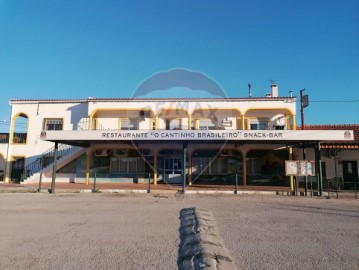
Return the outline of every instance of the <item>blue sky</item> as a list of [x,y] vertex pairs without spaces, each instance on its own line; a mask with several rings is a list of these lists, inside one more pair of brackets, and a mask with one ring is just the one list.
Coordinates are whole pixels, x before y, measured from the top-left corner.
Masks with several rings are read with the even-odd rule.
[[[244,0],[223,1],[203,0],[159,1],[77,0],[0,0],[0,119],[9,121],[10,115],[9,99],[46,98],[130,97],[137,86],[146,78],[157,72],[179,67],[204,73],[220,84],[229,97],[248,97],[247,83],[251,82],[253,96],[263,96],[270,91],[270,80],[278,82],[280,96],[288,96],[291,89],[297,97],[300,89],[305,88],[311,102],[305,113],[305,124],[334,124],[359,123],[359,0],[353,0]],[[5,132],[8,125],[1,123],[0,132]],[[300,124],[300,114],[298,109],[297,118]]]

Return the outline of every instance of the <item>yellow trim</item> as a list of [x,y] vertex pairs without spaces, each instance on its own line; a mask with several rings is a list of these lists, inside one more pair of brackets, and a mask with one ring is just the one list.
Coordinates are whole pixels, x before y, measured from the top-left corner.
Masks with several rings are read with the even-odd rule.
[[243,115],[245,114],[241,115],[241,130],[245,130],[245,115]]
[[102,111],[109,111],[118,112],[125,111],[123,112],[134,111],[139,111],[137,112],[143,111],[150,112],[150,116],[145,118],[150,118],[156,115],[155,114],[152,109],[136,108],[95,108],[89,115],[89,117],[93,117],[96,113],[97,114]]
[[[189,112],[187,110],[179,108],[161,108],[156,115],[159,116],[164,112],[170,117],[172,117],[168,114],[170,114],[170,112],[174,111],[181,112],[179,111],[184,112],[185,112],[186,116],[189,116]],[[163,115],[163,117],[166,117],[166,115]]]
[[[12,145],[27,145],[28,141],[28,137],[29,123],[30,123],[28,115],[24,113],[16,113],[18,114],[14,115],[11,121],[11,125],[9,137],[9,144]],[[24,143],[13,143],[14,132],[16,120],[19,116],[20,116],[27,119],[26,139],[26,142]]]
[[87,151],[89,152],[86,152],[86,185],[89,185],[90,181],[90,175],[91,159],[91,151]]
[[153,170],[153,184],[156,185],[157,185],[158,176],[157,173],[157,159],[158,157],[157,152],[156,154],[153,150],[154,163]]
[[[150,116],[147,118],[151,118],[155,116],[155,112],[154,114],[153,110],[140,108],[95,108],[89,115],[89,130],[92,130],[93,128],[92,124],[92,120],[96,115],[98,116],[98,113],[102,111],[122,112],[134,111],[138,111],[139,112],[143,110],[143,111],[150,112]],[[102,117],[97,117],[96,122],[96,129],[98,129],[98,121],[97,119],[102,119],[100,118]],[[140,117],[136,118],[135,117],[131,119],[140,119]],[[119,116],[114,116],[114,118],[115,118]],[[118,117],[120,118],[122,118],[123,117]]]
[[149,125],[150,123],[149,128],[151,130],[156,130],[156,118],[151,118],[149,122],[150,122]]
[[292,130],[296,130],[296,115],[292,115]]
[[295,113],[290,110],[289,108],[283,107],[275,107],[277,108],[269,107],[263,107],[259,108],[251,107],[252,108],[248,108],[244,111],[244,115],[245,115],[250,111],[252,110],[255,111],[267,110],[276,111],[284,110],[283,114],[285,115],[288,114],[294,115]]
[[[213,108],[205,108],[201,109],[195,108],[195,109],[191,111],[190,115],[193,116],[193,114],[197,111],[212,111],[210,110],[219,111],[228,111],[232,110],[238,112],[240,116],[241,115],[242,115],[241,111],[236,107],[229,108],[231,107],[221,108],[215,107]],[[230,117],[237,117],[234,115],[232,116]]]

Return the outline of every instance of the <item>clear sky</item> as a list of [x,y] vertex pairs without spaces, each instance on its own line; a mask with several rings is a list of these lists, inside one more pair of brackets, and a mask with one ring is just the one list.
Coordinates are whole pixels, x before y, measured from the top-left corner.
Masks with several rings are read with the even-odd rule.
[[[253,96],[263,96],[270,91],[270,80],[278,82],[280,96],[288,96],[291,89],[296,97],[301,89],[306,88],[305,93],[309,95],[310,105],[305,110],[305,124],[336,124],[359,123],[359,0],[180,0],[176,1],[162,0],[125,0],[0,0],[0,120],[9,121],[10,115],[9,99],[46,98],[130,97],[137,86],[146,78],[157,72],[179,67],[204,73],[220,84],[229,97],[248,97],[247,83],[251,83]],[[8,125],[1,123],[0,132],[7,131]],[[298,108],[297,119],[300,124],[300,114]]]

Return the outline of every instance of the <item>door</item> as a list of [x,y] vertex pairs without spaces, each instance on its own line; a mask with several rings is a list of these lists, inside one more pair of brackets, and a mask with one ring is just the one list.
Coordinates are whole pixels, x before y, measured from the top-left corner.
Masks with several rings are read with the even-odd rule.
[[11,163],[11,182],[16,183],[20,183],[21,179],[22,179],[24,171],[24,158],[17,158],[15,157],[13,161]]
[[178,157],[164,157],[164,178],[166,183],[177,184],[182,183],[182,158]]
[[[358,182],[358,174],[357,161],[343,161],[343,172],[344,188],[346,189],[350,189],[354,188],[355,183],[353,182]],[[358,188],[358,183],[357,186]]]

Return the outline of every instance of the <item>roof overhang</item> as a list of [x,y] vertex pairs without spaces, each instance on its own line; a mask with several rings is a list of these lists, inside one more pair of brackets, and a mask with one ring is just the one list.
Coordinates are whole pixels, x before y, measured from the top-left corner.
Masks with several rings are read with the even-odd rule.
[[41,136],[42,140],[62,143],[72,145],[87,147],[94,143],[113,143],[117,141],[125,142],[150,142],[154,143],[173,142],[208,142],[229,141],[235,143],[249,143],[253,142],[260,143],[293,143],[302,142],[339,141],[341,142],[354,140],[354,134],[352,130],[99,130],[79,131],[75,130],[67,131],[42,131]]

